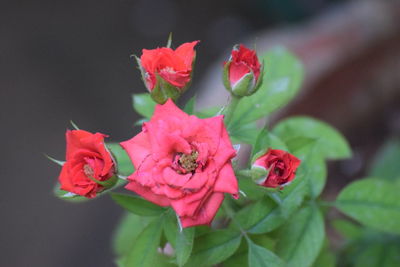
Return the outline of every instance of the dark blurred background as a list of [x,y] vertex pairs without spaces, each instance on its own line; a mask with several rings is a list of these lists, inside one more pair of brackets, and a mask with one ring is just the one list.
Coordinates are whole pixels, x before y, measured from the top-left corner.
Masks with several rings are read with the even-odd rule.
[[[79,204],[64,203],[53,196],[52,191],[60,169],[44,157],[43,152],[62,160],[65,152],[65,131],[71,119],[83,129],[108,133],[114,141],[127,140],[139,130],[132,125],[138,118],[131,108],[131,94],[145,91],[131,54],[141,55],[141,49],[164,46],[169,32],[173,32],[174,48],[186,41],[201,40],[198,50],[193,90],[186,93],[186,98],[196,93],[207,103],[207,94],[199,88],[215,89],[214,84],[220,84],[220,65],[234,43],[244,42],[250,45],[257,43],[257,50],[262,51],[274,44],[284,44],[300,56],[306,66],[306,79],[302,92],[294,103],[277,115],[308,114],[327,121],[340,129],[352,143],[355,157],[348,161],[331,164],[326,196],[332,195],[350,180],[362,176],[370,158],[386,138],[398,135],[400,128],[400,50],[399,7],[396,1],[260,0],[239,1],[227,0],[215,1],[172,0],[22,1],[2,1],[0,5],[0,92],[2,153],[0,170],[2,183],[0,198],[1,215],[0,226],[0,266],[114,266],[110,240],[122,210],[107,197]],[[222,93],[213,99],[225,104],[226,96]]]

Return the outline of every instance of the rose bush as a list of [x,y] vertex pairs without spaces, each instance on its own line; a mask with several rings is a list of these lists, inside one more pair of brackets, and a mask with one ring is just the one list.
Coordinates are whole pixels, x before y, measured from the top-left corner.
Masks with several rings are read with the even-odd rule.
[[253,165],[253,168],[261,168],[269,172],[268,173],[261,183],[262,186],[275,188],[279,186],[283,186],[291,182],[295,178],[296,174],[296,170],[301,162],[298,158],[291,154],[285,151],[276,149],[269,149],[265,154],[256,159]]
[[127,151],[137,171],[128,178],[129,182],[126,188],[135,192],[151,202],[163,206],[172,206],[179,217],[183,227],[206,224],[210,223],[214,217],[224,198],[224,193],[229,193],[236,197],[238,193],[237,181],[230,161],[236,154],[224,125],[222,116],[205,119],[200,119],[195,116],[189,116],[178,108],[170,99],[163,105],[157,105],[153,116],[149,122],[144,123],[142,132],[131,139],[120,144]]
[[67,130],[66,135],[66,161],[63,165],[59,178],[61,189],[69,192],[89,198],[94,198],[98,192],[103,191],[106,187],[100,184],[111,178],[115,172],[115,165],[111,156],[104,143],[104,139],[105,135],[100,133],[92,133],[82,130]]

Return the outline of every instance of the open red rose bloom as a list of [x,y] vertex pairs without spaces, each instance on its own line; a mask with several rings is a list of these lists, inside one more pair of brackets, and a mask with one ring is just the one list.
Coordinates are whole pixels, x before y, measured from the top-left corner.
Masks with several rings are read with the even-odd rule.
[[172,85],[182,89],[191,79],[192,65],[195,55],[194,46],[199,42],[197,41],[188,43],[184,43],[175,50],[165,47],[150,50],[144,49],[142,51],[142,55],[140,59],[141,65],[145,72],[145,80],[147,88],[151,91],[154,87],[156,83],[156,74]]
[[61,189],[70,192],[89,198],[94,198],[98,192],[104,190],[103,186],[98,184],[93,180],[105,181],[114,175],[115,170],[113,161],[110,154],[105,147],[104,140],[105,135],[98,133],[93,134],[83,130],[67,130],[66,135],[66,159],[59,177],[59,181],[61,185]]
[[257,159],[254,163],[255,166],[263,168],[270,171],[269,172],[266,178],[261,184],[262,186],[276,188],[274,187],[283,186],[289,183],[294,179],[296,174],[296,170],[301,162],[298,158],[291,154],[285,151],[281,150],[273,149],[269,149],[265,154]]
[[240,45],[238,49],[232,50],[229,68],[229,81],[233,87],[242,77],[248,73],[253,72],[256,82],[259,78],[261,65],[260,64],[255,50],[249,49],[243,45]]
[[238,184],[230,161],[236,154],[223,123],[223,116],[204,119],[200,119],[195,116],[190,116],[178,108],[172,101],[168,100],[164,105],[157,105],[153,116],[149,122],[144,123],[142,132],[131,139],[120,144],[127,152],[137,170],[128,178],[129,182],[126,188],[135,192],[150,201],[162,206],[172,206],[179,217],[183,227],[206,224],[210,224],[222,202],[224,198],[224,193],[229,193],[236,197],[238,193]]

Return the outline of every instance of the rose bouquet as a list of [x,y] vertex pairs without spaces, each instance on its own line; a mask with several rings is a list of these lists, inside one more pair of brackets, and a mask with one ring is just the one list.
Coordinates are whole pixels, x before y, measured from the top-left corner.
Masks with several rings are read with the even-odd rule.
[[[55,195],[65,200],[77,201],[91,199],[108,194],[118,204],[128,211],[117,228],[113,242],[117,266],[210,266],[218,264],[226,266],[325,266],[332,258],[325,233],[324,215],[328,205],[335,206],[341,211],[364,225],[399,233],[399,224],[384,225],[372,217],[386,211],[370,209],[371,215],[365,217],[363,201],[371,197],[373,203],[381,201],[373,195],[368,195],[374,186],[353,184],[343,190],[336,202],[329,203],[319,200],[325,185],[327,173],[326,160],[350,158],[351,152],[345,139],[329,125],[309,117],[291,117],[276,123],[273,127],[263,119],[285,105],[296,95],[302,80],[302,66],[295,56],[282,48],[276,48],[258,57],[255,51],[241,45],[234,47],[222,70],[222,80],[230,95],[227,106],[201,109],[195,109],[196,101],[194,97],[185,104],[178,103],[179,97],[189,88],[192,78],[198,41],[183,44],[172,50],[170,39],[166,47],[143,51],[136,59],[148,93],[133,95],[133,107],[144,118],[136,123],[142,126],[140,133],[132,133],[132,138],[119,143],[105,142],[106,134],[83,131],[72,123],[74,129],[66,131],[66,161],[52,160],[62,166]],[[400,214],[397,209],[396,217],[398,222]],[[240,149],[241,145],[252,149]]]

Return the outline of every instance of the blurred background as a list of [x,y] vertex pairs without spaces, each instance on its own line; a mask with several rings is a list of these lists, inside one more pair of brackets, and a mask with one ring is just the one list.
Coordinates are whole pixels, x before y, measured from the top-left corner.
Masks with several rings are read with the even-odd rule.
[[197,48],[197,59],[193,87],[185,95],[186,99],[196,93],[199,97],[199,105],[224,104],[228,100],[221,86],[221,66],[233,44],[244,43],[252,47],[256,43],[259,53],[277,44],[287,46],[303,60],[306,71],[306,79],[300,94],[293,103],[276,115],[275,119],[296,114],[305,114],[327,121],[344,133],[354,150],[354,157],[350,160],[330,164],[328,183],[324,198],[332,198],[348,182],[365,174],[372,157],[385,140],[400,137],[400,7],[398,1],[348,0],[250,0],[246,1],[222,0],[218,1],[170,0],[22,1],[2,1],[0,11],[0,107],[2,151],[0,172],[2,182],[0,198],[1,215],[0,226],[0,266],[114,266],[110,240],[115,227],[123,211],[106,197],[80,204],[65,203],[51,195],[60,169],[42,155],[46,153],[58,159],[63,159],[65,151],[65,131],[71,119],[84,130],[108,133],[114,141],[127,140],[140,130],[132,125],[138,118],[131,106],[131,94],[146,91],[131,55],[140,55],[142,47],[149,49],[165,45],[169,31],[174,33],[173,46],[177,47],[183,42],[201,40]]

